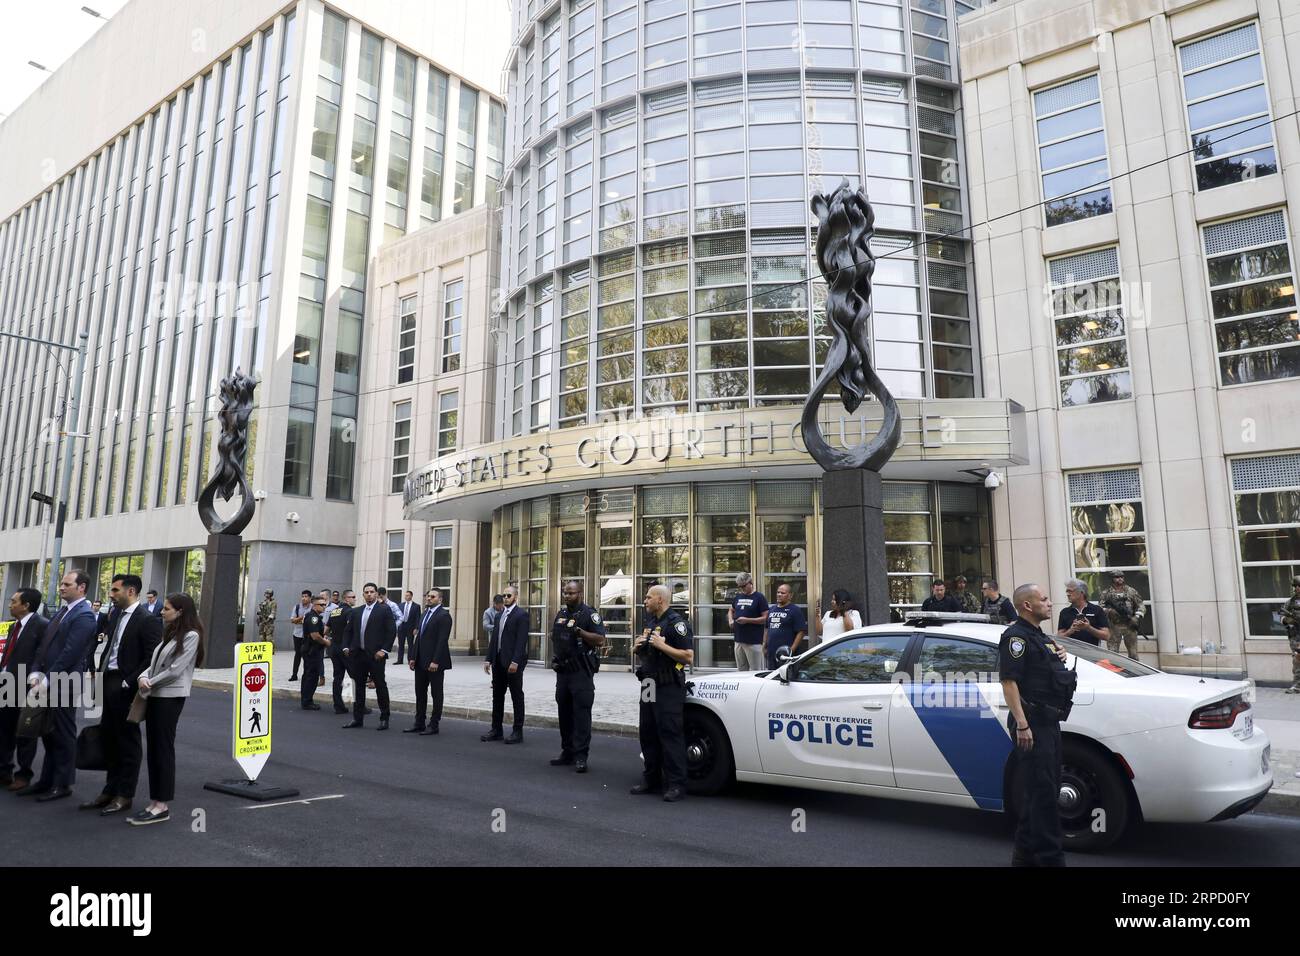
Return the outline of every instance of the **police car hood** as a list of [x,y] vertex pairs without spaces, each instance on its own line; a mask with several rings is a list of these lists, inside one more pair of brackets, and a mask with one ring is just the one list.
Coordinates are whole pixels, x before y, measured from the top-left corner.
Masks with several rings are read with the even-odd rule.
[[691,696],[701,699],[714,699],[725,700],[730,693],[751,689],[771,671],[728,671],[693,677],[688,680],[687,685]]

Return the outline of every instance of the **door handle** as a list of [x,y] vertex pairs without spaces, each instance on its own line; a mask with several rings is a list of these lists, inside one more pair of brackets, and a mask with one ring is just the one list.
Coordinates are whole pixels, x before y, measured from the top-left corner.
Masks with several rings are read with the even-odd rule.
[[867,702],[862,705],[863,709],[870,710],[882,710],[885,705],[881,702]]

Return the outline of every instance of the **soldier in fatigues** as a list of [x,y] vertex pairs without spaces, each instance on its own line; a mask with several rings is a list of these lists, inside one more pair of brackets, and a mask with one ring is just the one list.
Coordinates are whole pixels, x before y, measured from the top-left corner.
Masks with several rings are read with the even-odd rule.
[[670,605],[671,595],[667,586],[656,584],[649,588],[645,597],[646,627],[633,645],[637,660],[636,673],[642,684],[639,718],[639,731],[644,763],[644,780],[630,791],[634,794],[658,793],[662,787],[664,801],[675,802],[685,797],[687,770],[684,732],[685,666],[693,663],[693,636],[689,623]]
[[1282,623],[1286,627],[1290,649],[1292,653],[1293,675],[1293,683],[1285,692],[1289,694],[1300,693],[1300,575],[1292,579],[1293,595],[1284,605],[1281,613]]
[[324,665],[324,652],[331,642],[325,635],[325,620],[323,616],[326,606],[326,599],[319,594],[314,599],[310,610],[303,617],[303,671],[300,686],[302,710],[321,710],[320,704],[314,703],[313,697],[319,683],[323,679]]
[[271,589],[267,589],[262,600],[259,604],[256,611],[256,624],[260,642],[273,642],[274,630],[277,611],[277,605]]
[[981,613],[982,607],[982,601],[976,594],[967,588],[967,580],[964,575],[959,575],[954,579],[955,591],[954,595],[962,606],[962,611],[968,613]]
[[592,709],[594,701],[594,675],[599,666],[596,649],[604,644],[606,632],[598,612],[582,602],[582,583],[570,579],[565,585],[562,592],[564,604],[555,620],[552,633],[552,667],[556,672],[556,697],[562,748],[560,756],[550,761],[553,766],[573,765],[577,773],[586,773],[591,734]]
[[1114,653],[1119,651],[1121,638],[1129,658],[1138,659],[1137,640],[1137,631],[1145,611],[1142,598],[1135,588],[1126,585],[1123,573],[1116,571],[1111,574],[1112,586],[1101,593],[1099,603],[1106,611],[1110,626],[1110,635],[1107,639],[1108,650]]

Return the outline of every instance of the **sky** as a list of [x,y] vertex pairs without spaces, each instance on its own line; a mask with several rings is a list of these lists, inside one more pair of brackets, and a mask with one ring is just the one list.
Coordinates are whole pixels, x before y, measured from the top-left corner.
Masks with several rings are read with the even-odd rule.
[[110,18],[126,5],[126,0],[56,0],[0,0],[0,93],[0,123],[50,75],[28,64],[34,60],[53,72],[64,62],[103,25],[104,21],[82,11],[83,4],[106,18]]

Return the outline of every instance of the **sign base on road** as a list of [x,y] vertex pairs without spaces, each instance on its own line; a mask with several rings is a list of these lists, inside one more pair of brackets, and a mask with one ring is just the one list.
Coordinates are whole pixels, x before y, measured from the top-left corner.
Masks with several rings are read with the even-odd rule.
[[270,786],[259,782],[239,779],[232,779],[219,782],[206,782],[203,789],[227,794],[259,802],[290,798],[299,796],[300,792],[297,788]]

